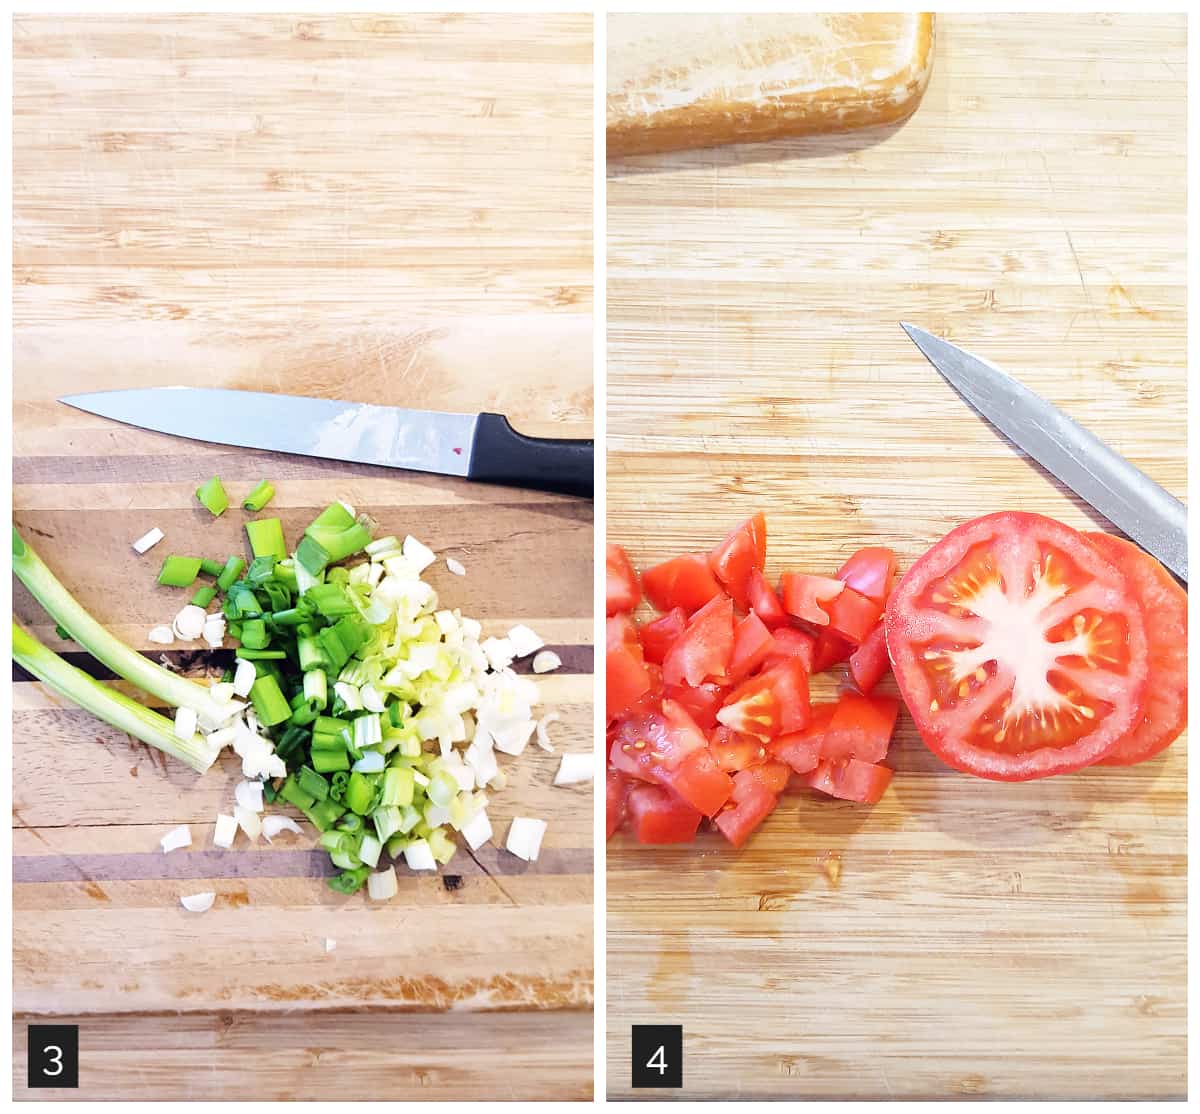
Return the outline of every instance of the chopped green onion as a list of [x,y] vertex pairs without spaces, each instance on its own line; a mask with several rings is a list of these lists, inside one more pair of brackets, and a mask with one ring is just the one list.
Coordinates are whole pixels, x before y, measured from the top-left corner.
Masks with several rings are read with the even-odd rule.
[[214,475],[196,490],[196,497],[214,517],[220,516],[229,506],[228,497],[218,476]]
[[374,786],[367,776],[357,772],[351,774],[345,796],[345,801],[348,807],[360,815],[364,815],[369,812],[374,794]]
[[329,829],[346,811],[345,807],[333,800],[326,799],[302,810],[317,829],[323,832]]
[[297,777],[297,782],[302,791],[316,800],[326,800],[329,795],[329,784],[323,776],[306,766],[302,766]]
[[306,809],[315,803],[315,799],[300,788],[296,781],[294,775],[289,775],[277,792],[278,797],[300,809]]
[[277,661],[286,660],[287,656],[285,650],[254,649],[240,646],[235,649],[235,657],[242,660],[251,661]]
[[196,591],[193,595],[190,601],[194,605],[205,608],[210,604],[215,597],[217,589],[213,586],[204,586]]
[[217,587],[223,592],[227,592],[245,569],[245,562],[242,557],[235,555],[228,557],[217,579]]
[[250,697],[260,723],[269,727],[289,719],[291,714],[290,706],[280,690],[279,685],[272,675],[261,675],[256,680],[250,691]]
[[344,504],[334,503],[323,511],[308,527],[296,553],[296,561],[313,575],[325,569],[327,565],[335,563],[363,550],[372,540],[370,528],[364,522],[358,521]]
[[245,524],[254,557],[270,555],[277,561],[286,560],[287,554],[280,518],[253,520]]
[[325,673],[320,670],[309,670],[304,673],[303,686],[303,695],[308,704],[318,711],[323,711],[327,704],[327,681]]
[[383,807],[405,806],[412,804],[414,793],[414,780],[411,770],[399,767],[390,767],[384,771],[382,778],[382,790],[380,802]]
[[215,559],[207,558],[201,559],[200,572],[205,575],[217,577],[221,574],[224,569],[224,563]]
[[311,761],[314,769],[319,772],[324,773],[339,771],[349,771],[351,764],[349,756],[344,749],[339,751],[320,749],[315,747],[311,751]]
[[239,638],[244,648],[251,650],[264,650],[270,645],[271,637],[267,630],[265,621],[261,618],[245,620],[242,624],[242,630]]
[[165,559],[159,574],[157,582],[161,585],[173,587],[189,587],[194,581],[200,572],[201,558],[184,557],[172,555]]
[[329,880],[328,886],[336,892],[348,895],[355,893],[366,883],[369,876],[372,872],[370,866],[363,866],[348,870]]
[[257,513],[263,509],[271,500],[276,492],[273,486],[268,480],[262,480],[256,486],[246,497],[243,502],[244,509]]

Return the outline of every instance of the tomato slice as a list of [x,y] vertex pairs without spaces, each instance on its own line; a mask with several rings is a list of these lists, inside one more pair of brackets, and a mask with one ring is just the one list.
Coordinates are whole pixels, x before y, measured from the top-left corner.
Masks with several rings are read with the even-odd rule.
[[680,798],[707,816],[713,816],[728,800],[732,790],[732,781],[729,775],[720,769],[710,751],[705,749],[693,753],[677,768],[667,775],[665,782]]
[[792,658],[761,672],[758,677],[768,681],[778,703],[779,711],[778,733],[788,733],[800,730],[810,722],[811,710],[807,671],[799,659]]
[[764,662],[774,646],[774,640],[771,633],[759,617],[751,610],[735,627],[733,648],[728,669],[730,680],[736,683],[748,676]]
[[623,822],[626,814],[626,803],[631,780],[621,771],[609,768],[606,777],[606,818],[607,834],[606,838],[610,839]]
[[857,550],[834,575],[860,594],[882,605],[887,601],[896,569],[896,554],[888,547],[870,547]]
[[745,770],[735,775],[731,800],[714,818],[714,823],[730,843],[735,847],[741,847],[749,836],[775,808],[778,803],[778,796],[770,791],[752,772]]
[[790,624],[790,618],[774,589],[766,579],[762,571],[758,569],[753,569],[749,578],[747,592],[749,606],[759,617],[770,630]]
[[767,752],[762,743],[756,738],[736,732],[720,724],[709,734],[709,748],[718,767],[727,772],[736,772],[762,762],[767,758]]
[[889,696],[866,696],[845,692],[838,700],[822,741],[821,757],[837,762],[851,757],[868,763],[876,763],[886,757],[898,713],[899,701]]
[[849,659],[850,671],[855,684],[863,694],[868,694],[888,670],[890,663],[888,658],[884,628],[881,622],[852,654]]
[[813,652],[812,673],[824,672],[834,665],[848,660],[855,649],[854,645],[839,635],[831,633],[827,630],[822,630],[817,636]]
[[641,647],[637,640],[636,631],[627,616],[619,615],[607,620],[606,677],[606,710],[609,721],[620,715],[651,689],[651,679],[643,660]]
[[683,633],[687,624],[687,614],[682,608],[677,607],[658,618],[641,626],[638,633],[646,660],[661,665],[671,647]]
[[667,686],[666,695],[683,707],[702,730],[709,731],[717,725],[716,713],[724,701],[730,688],[712,682],[706,682],[694,687],[685,685]]
[[632,831],[638,842],[645,844],[666,844],[690,842],[694,839],[703,815],[667,790],[655,785],[635,785],[629,792],[627,807]]
[[776,694],[772,676],[768,673],[763,673],[744,682],[732,691],[716,714],[718,722],[736,733],[752,737],[760,742],[765,742],[779,732],[781,724],[780,702]]
[[810,773],[801,775],[802,780],[809,786],[836,798],[862,803],[878,803],[894,775],[887,767],[862,762],[852,758],[843,762],[823,761]]
[[784,573],[781,579],[781,594],[785,610],[795,617],[815,626],[824,627],[830,623],[830,606],[846,589],[845,583],[837,579],[798,573]]
[[750,576],[754,570],[762,571],[765,567],[766,549],[766,528],[764,514],[757,513],[734,529],[725,540],[712,550],[708,558],[710,568],[726,590],[740,606],[747,606]]
[[836,708],[836,703],[812,704],[810,723],[799,731],[778,736],[769,745],[770,752],[797,773],[803,774],[815,769],[821,760],[823,740]]
[[767,668],[792,658],[798,659],[807,673],[813,673],[815,649],[817,637],[792,627],[780,627],[773,632],[773,644],[762,664]]
[[1143,610],[1125,575],[1078,532],[1046,517],[1022,512],[1000,512],[965,523],[937,543],[905,575],[886,605],[886,640],[897,683],[926,745],[950,766],[994,780],[1025,780],[1075,770],[1105,756],[1144,719],[1150,658]]
[[641,600],[641,594],[636,573],[623,548],[618,545],[610,543],[606,545],[606,607],[608,617],[621,612],[632,612]]
[[663,674],[666,685],[686,684],[695,686],[710,678],[721,680],[726,678],[734,643],[733,602],[722,593],[712,599],[692,616],[684,632],[669,650],[663,662]]
[[1161,752],[1180,735],[1187,723],[1187,594],[1160,563],[1131,542],[1102,533],[1085,533],[1084,537],[1124,574],[1130,589],[1148,618],[1146,629],[1149,657],[1149,678],[1142,720],[1099,761],[1105,765],[1130,765],[1146,760]]
[[828,633],[840,636],[855,646],[860,645],[866,639],[877,624],[883,612],[883,605],[847,586],[826,607],[828,614]]
[[646,596],[659,611],[667,612],[678,605],[690,614],[698,610],[715,597],[724,594],[720,584],[710,569],[706,554],[687,554],[669,560],[645,570],[642,575],[642,586]]

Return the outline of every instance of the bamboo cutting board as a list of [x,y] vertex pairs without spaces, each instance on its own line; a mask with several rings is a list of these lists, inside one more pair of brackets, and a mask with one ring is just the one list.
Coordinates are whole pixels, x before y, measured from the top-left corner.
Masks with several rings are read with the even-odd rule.
[[[1063,407],[1181,498],[1185,498],[1185,25],[1183,16],[944,16],[939,19],[937,65],[920,110],[899,129],[629,159],[608,169],[609,452],[608,531],[642,565],[711,544],[755,509],[768,513],[768,570],[832,571],[859,545],[893,545],[904,568],[953,525],[985,512],[1020,507],[1093,530],[1104,524],[968,410],[898,328],[903,317],[981,352]],[[1007,786],[955,774],[925,751],[904,714],[893,751],[894,786],[875,808],[790,796],[740,854],[708,835],[694,848],[645,850],[618,836],[608,845],[608,1089],[630,1098],[630,1024],[682,1024],[684,1090],[654,1097],[767,1098],[1181,1098],[1185,1093],[1186,740],[1148,764]]]
[[[490,634],[526,621],[561,653],[563,668],[537,681],[558,753],[592,749],[592,527],[590,502],[415,474],[236,450],[155,435],[93,418],[53,401],[65,392],[176,383],[282,391],[420,407],[505,412],[526,433],[591,436],[591,22],[589,17],[134,17],[17,19],[15,92],[14,519],[66,584],[117,635],[148,651],[145,632],[177,611],[180,593],[153,585],[164,553],[244,551],[239,495],[270,476],[286,534],[293,541],[318,509],[339,497],[373,513],[385,532],[412,533],[468,570],[458,579],[440,561],[428,574],[445,602],[481,619]],[[340,1098],[589,1098],[592,1088],[592,787],[551,788],[559,757],[533,749],[510,764],[511,783],[492,803],[499,840],[516,814],[548,819],[543,855],[528,866],[494,845],[457,857],[436,877],[401,873],[399,897],[384,907],[329,891],[311,832],[220,854],[210,844],[215,813],[229,810],[239,769],[231,756],[202,779],[24,681],[14,684],[14,1085],[20,1098],[159,1099],[308,1098],[327,1093],[332,1071]],[[25,1022],[52,1019],[80,1024],[80,1091],[25,1091]],[[219,472],[236,506],[214,522],[191,496],[198,482]],[[14,613],[52,646],[69,651],[19,584]],[[190,823],[194,847],[162,856],[158,838],[177,824]],[[216,906],[200,917],[179,908],[180,894],[216,889]],[[168,539],[139,559],[128,543],[156,524]],[[194,672],[207,660],[174,648],[167,657]]]

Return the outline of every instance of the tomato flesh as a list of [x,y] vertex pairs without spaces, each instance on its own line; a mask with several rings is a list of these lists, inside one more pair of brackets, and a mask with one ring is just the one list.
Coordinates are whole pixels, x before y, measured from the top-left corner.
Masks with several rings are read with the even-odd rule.
[[630,779],[619,770],[608,768],[606,778],[606,820],[607,836],[609,840],[624,821],[626,813],[626,799],[628,794]]
[[770,677],[761,674],[744,682],[732,691],[716,714],[718,722],[733,731],[765,742],[779,732],[781,723],[780,703]]
[[639,844],[669,844],[693,841],[703,815],[666,789],[653,785],[636,785],[629,791],[627,807],[633,833]]
[[708,679],[726,679],[734,644],[733,601],[722,593],[712,599],[692,616],[684,632],[669,649],[663,663],[663,677],[667,685],[685,684],[695,686]]
[[617,616],[607,621],[606,684],[606,713],[610,721],[625,712],[641,697],[651,690],[651,678],[646,668],[632,623],[625,616]]
[[837,798],[860,803],[877,803],[892,780],[892,771],[885,767],[859,761],[852,758],[843,762],[823,761],[810,773],[801,776],[803,781],[810,787]]
[[832,578],[795,573],[784,573],[781,579],[781,594],[784,610],[804,622],[820,627],[826,627],[830,621],[830,606],[846,589],[845,582]]
[[836,762],[851,758],[870,763],[877,763],[886,756],[898,713],[899,701],[889,696],[866,696],[847,692],[839,698],[821,743],[821,757]]
[[778,802],[778,796],[770,791],[761,780],[747,769],[735,775],[731,800],[714,818],[715,825],[735,848],[742,846],[751,834],[774,809]]
[[882,678],[889,667],[884,626],[878,623],[871,633],[851,655],[849,659],[850,671],[855,684],[864,695],[869,693]]
[[759,617],[751,610],[735,627],[733,648],[728,669],[730,679],[735,683],[750,675],[764,662],[774,647],[775,643],[774,637]]
[[609,617],[621,612],[632,612],[640,602],[641,594],[636,573],[625,552],[621,546],[609,543],[606,547],[606,610]]
[[814,672],[814,660],[817,637],[794,628],[782,627],[772,632],[773,642],[770,650],[763,662],[764,667],[773,666],[791,658],[796,658],[800,661],[806,673]]
[[1187,594],[1160,563],[1131,542],[1102,533],[1085,533],[1084,537],[1121,571],[1149,620],[1146,627],[1150,677],[1142,720],[1099,761],[1104,765],[1131,765],[1151,758],[1169,746],[1183,732],[1187,722]]
[[857,550],[835,574],[836,579],[843,581],[858,593],[880,604],[884,604],[890,591],[896,569],[896,555],[892,549],[884,547],[870,547]]
[[642,588],[647,597],[659,611],[668,611],[677,606],[681,607],[690,614],[698,610],[715,597],[723,594],[722,587],[710,569],[706,554],[688,554],[669,560],[644,571],[642,575]]
[[710,568],[732,598],[741,606],[747,606],[751,573],[756,570],[760,572],[765,568],[766,550],[766,527],[764,515],[760,512],[736,527],[710,554],[708,559]]
[[827,633],[841,637],[856,647],[864,642],[879,621],[883,611],[883,605],[847,586],[825,606],[828,613]]
[[677,607],[653,621],[643,625],[638,632],[644,654],[645,660],[661,665],[670,649],[682,635],[687,625],[687,614],[681,607]]
[[1124,575],[1079,533],[1049,518],[1022,512],[1001,512],[968,522],[943,538],[910,569],[889,599],[885,618],[886,642],[899,688],[926,745],[949,765],[979,776],[1000,780],[1026,780],[1074,770],[1101,759],[1143,720],[1150,661],[1143,612]]
[[723,703],[730,688],[713,682],[706,682],[696,686],[679,685],[666,687],[665,695],[685,708],[694,721],[702,730],[709,731],[717,725],[716,713]]
[[755,568],[750,575],[747,591],[749,608],[754,611],[768,628],[772,630],[790,624],[790,618],[774,589],[766,579],[762,571]]
[[777,760],[785,763],[799,775],[814,770],[821,760],[823,740],[836,708],[835,703],[812,705],[810,723],[801,730],[776,737],[768,747]]

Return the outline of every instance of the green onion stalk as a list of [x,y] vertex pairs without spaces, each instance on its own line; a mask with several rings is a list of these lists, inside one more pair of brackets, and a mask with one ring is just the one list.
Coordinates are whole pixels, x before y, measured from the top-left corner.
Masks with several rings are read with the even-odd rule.
[[218,750],[199,732],[184,740],[176,736],[172,721],[116,690],[102,684],[67,662],[26,631],[14,620],[12,624],[13,660],[54,691],[112,726],[181,761],[200,774],[206,772],[217,758]]

